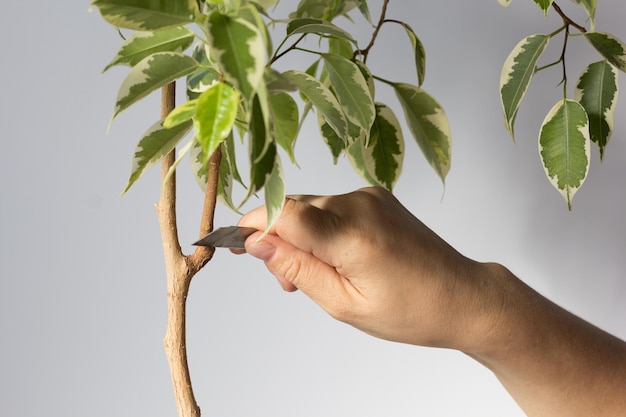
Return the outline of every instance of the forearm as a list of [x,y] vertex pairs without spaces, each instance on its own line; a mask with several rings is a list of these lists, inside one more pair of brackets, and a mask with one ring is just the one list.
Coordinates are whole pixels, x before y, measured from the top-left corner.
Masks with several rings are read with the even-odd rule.
[[547,300],[513,276],[509,271],[499,265],[488,265],[489,276],[498,291],[492,292],[494,304],[501,307],[498,319],[490,323],[491,329],[485,329],[478,343],[466,353],[492,370],[519,405],[530,416],[626,416],[626,343],[595,327]]

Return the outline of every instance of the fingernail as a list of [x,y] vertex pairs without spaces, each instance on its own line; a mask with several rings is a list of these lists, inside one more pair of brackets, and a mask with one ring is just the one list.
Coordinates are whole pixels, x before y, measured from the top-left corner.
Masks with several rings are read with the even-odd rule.
[[253,240],[252,244],[247,245],[246,249],[249,254],[260,259],[264,261],[269,261],[272,257],[276,251],[276,247],[263,240]]

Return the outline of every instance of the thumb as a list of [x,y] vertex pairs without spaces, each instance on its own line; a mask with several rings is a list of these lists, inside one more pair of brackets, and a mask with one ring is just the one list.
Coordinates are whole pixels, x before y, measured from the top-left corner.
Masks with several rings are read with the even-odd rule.
[[333,267],[317,258],[310,253],[303,251],[283,240],[279,236],[269,234],[258,240],[261,234],[256,232],[246,240],[246,251],[251,255],[263,260],[268,270],[276,277],[283,288],[288,291],[301,290],[330,314],[337,318],[343,308],[358,291]]

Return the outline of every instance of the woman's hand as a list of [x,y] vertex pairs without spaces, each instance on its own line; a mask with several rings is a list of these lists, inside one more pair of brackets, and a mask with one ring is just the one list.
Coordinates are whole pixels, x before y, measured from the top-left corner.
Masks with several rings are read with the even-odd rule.
[[[365,188],[348,194],[337,196],[292,196],[288,198],[281,216],[266,236],[260,239],[261,233],[252,235],[246,242],[246,252],[263,260],[286,291],[300,289],[334,317],[379,338],[414,344],[465,349],[474,336],[469,332],[491,325],[480,320],[495,316],[487,313],[479,298],[489,296],[482,274],[483,266],[462,256],[410,213],[388,192],[380,188]],[[263,206],[245,215],[239,225],[265,230],[266,212]],[[498,305],[490,305],[489,310],[497,309]]]

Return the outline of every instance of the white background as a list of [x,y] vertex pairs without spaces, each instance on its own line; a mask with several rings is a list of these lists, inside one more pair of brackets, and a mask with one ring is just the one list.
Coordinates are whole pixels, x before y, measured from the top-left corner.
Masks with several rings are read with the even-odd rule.
[[[2,62],[0,188],[0,414],[6,416],[174,416],[175,410],[162,342],[165,327],[166,297],[160,237],[153,205],[159,197],[158,169],[151,172],[120,200],[136,140],[159,117],[157,94],[121,115],[105,135],[117,90],[128,69],[116,67],[102,76],[101,71],[117,51],[122,40],[84,1],[5,3],[1,14]],[[454,161],[444,189],[406,130],[406,167],[394,193],[412,212],[464,254],[478,260],[502,262],[534,288],[566,308],[622,338],[626,337],[624,291],[626,287],[626,187],[626,108],[622,102],[617,107],[615,132],[602,165],[595,147],[589,178],[574,200],[572,213],[546,179],[537,152],[538,125],[561,94],[559,67],[538,75],[517,118],[516,145],[505,131],[498,94],[499,69],[511,49],[526,35],[551,32],[561,24],[553,12],[547,20],[530,0],[515,0],[507,10],[492,1],[391,1],[389,16],[411,24],[425,45],[428,59],[425,88],[443,104],[451,123]],[[491,373],[459,352],[402,345],[374,339],[330,318],[302,294],[284,294],[258,260],[220,250],[212,261],[194,280],[189,298],[188,347],[196,395],[205,416],[518,416],[523,415]],[[345,193],[364,185],[344,159],[335,167],[312,122],[303,131],[295,152],[301,169],[287,167],[288,193]],[[401,28],[387,25],[369,59],[375,73],[385,78],[415,83],[410,46]],[[181,167],[179,206],[181,240],[187,252],[196,238],[202,198],[184,163]],[[596,27],[625,39],[626,5],[620,0],[599,1]],[[571,40],[568,57],[570,92],[583,65],[599,58],[583,39]],[[218,225],[234,224],[239,216],[220,206],[216,220]],[[378,100],[390,103],[402,115],[391,90],[378,86]],[[581,23],[585,17],[568,1],[561,5]],[[557,59],[562,44],[557,37],[546,54]],[[369,29],[360,23],[358,36],[363,46],[369,39]],[[370,2],[376,20],[381,1]]]

